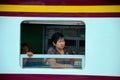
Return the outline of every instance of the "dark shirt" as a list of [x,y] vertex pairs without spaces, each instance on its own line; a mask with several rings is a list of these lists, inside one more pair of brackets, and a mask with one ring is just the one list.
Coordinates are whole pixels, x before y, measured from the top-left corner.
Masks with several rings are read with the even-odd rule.
[[[61,54],[53,47],[52,47],[48,49],[47,54]],[[71,54],[72,56],[73,52],[70,48],[65,47],[64,50],[64,54]]]

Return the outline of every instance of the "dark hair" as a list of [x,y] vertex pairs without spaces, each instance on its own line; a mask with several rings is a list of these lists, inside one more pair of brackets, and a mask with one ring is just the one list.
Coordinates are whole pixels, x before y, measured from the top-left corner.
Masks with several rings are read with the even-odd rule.
[[53,34],[51,38],[51,42],[54,42],[56,45],[56,43],[60,38],[64,38],[64,35],[62,33],[58,32],[57,32]]
[[28,47],[30,46],[26,43],[21,43],[21,47],[27,46]]

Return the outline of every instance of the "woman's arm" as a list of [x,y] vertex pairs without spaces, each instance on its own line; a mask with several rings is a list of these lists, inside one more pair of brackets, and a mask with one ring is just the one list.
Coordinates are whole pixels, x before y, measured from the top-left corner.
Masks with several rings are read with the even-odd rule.
[[69,64],[64,64],[56,63],[56,59],[48,59],[47,61],[50,65],[51,68],[73,68],[73,66]]

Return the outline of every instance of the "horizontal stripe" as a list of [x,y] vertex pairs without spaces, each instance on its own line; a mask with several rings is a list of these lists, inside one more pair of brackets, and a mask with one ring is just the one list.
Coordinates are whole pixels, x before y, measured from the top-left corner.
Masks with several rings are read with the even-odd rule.
[[51,74],[53,75],[47,74],[46,75],[40,74],[0,74],[0,80],[20,80],[18,79],[27,80],[48,80],[46,79],[53,80],[120,80],[120,77],[106,76],[89,76],[85,75],[87,76],[83,75],[59,75]]
[[22,5],[20,4],[25,5],[116,5],[120,4],[120,1],[118,0],[2,0],[1,2],[0,0],[0,4],[17,4]]
[[47,6],[33,5],[0,5],[0,11],[9,12],[47,12],[51,13],[55,12],[60,13],[70,13],[68,12],[73,13],[120,13],[120,5],[109,5],[95,6]]
[[23,12],[0,12],[0,16],[11,16],[24,17],[120,17],[120,13],[35,13],[31,12],[33,13]]

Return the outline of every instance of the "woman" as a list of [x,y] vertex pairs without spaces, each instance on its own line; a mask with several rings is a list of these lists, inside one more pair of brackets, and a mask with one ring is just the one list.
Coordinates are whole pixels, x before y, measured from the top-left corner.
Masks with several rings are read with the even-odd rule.
[[33,51],[32,53],[28,45],[24,43],[22,43],[21,46],[21,54],[26,54],[30,57],[34,56],[33,55]]
[[[26,54],[30,57],[34,56],[33,55],[33,51],[32,53],[29,47],[26,43],[22,43],[21,46],[21,54]],[[26,57],[24,60],[23,58],[23,65],[25,66],[28,60]]]
[[[57,32],[53,34],[51,38],[51,39],[53,46],[54,47],[49,48],[47,52],[47,54],[57,54],[62,55],[73,54],[72,50],[66,47],[65,48],[65,44],[64,35],[61,33]],[[47,61],[50,65],[50,67],[55,68],[72,68],[73,66],[73,62],[75,62],[71,59],[48,59]]]

